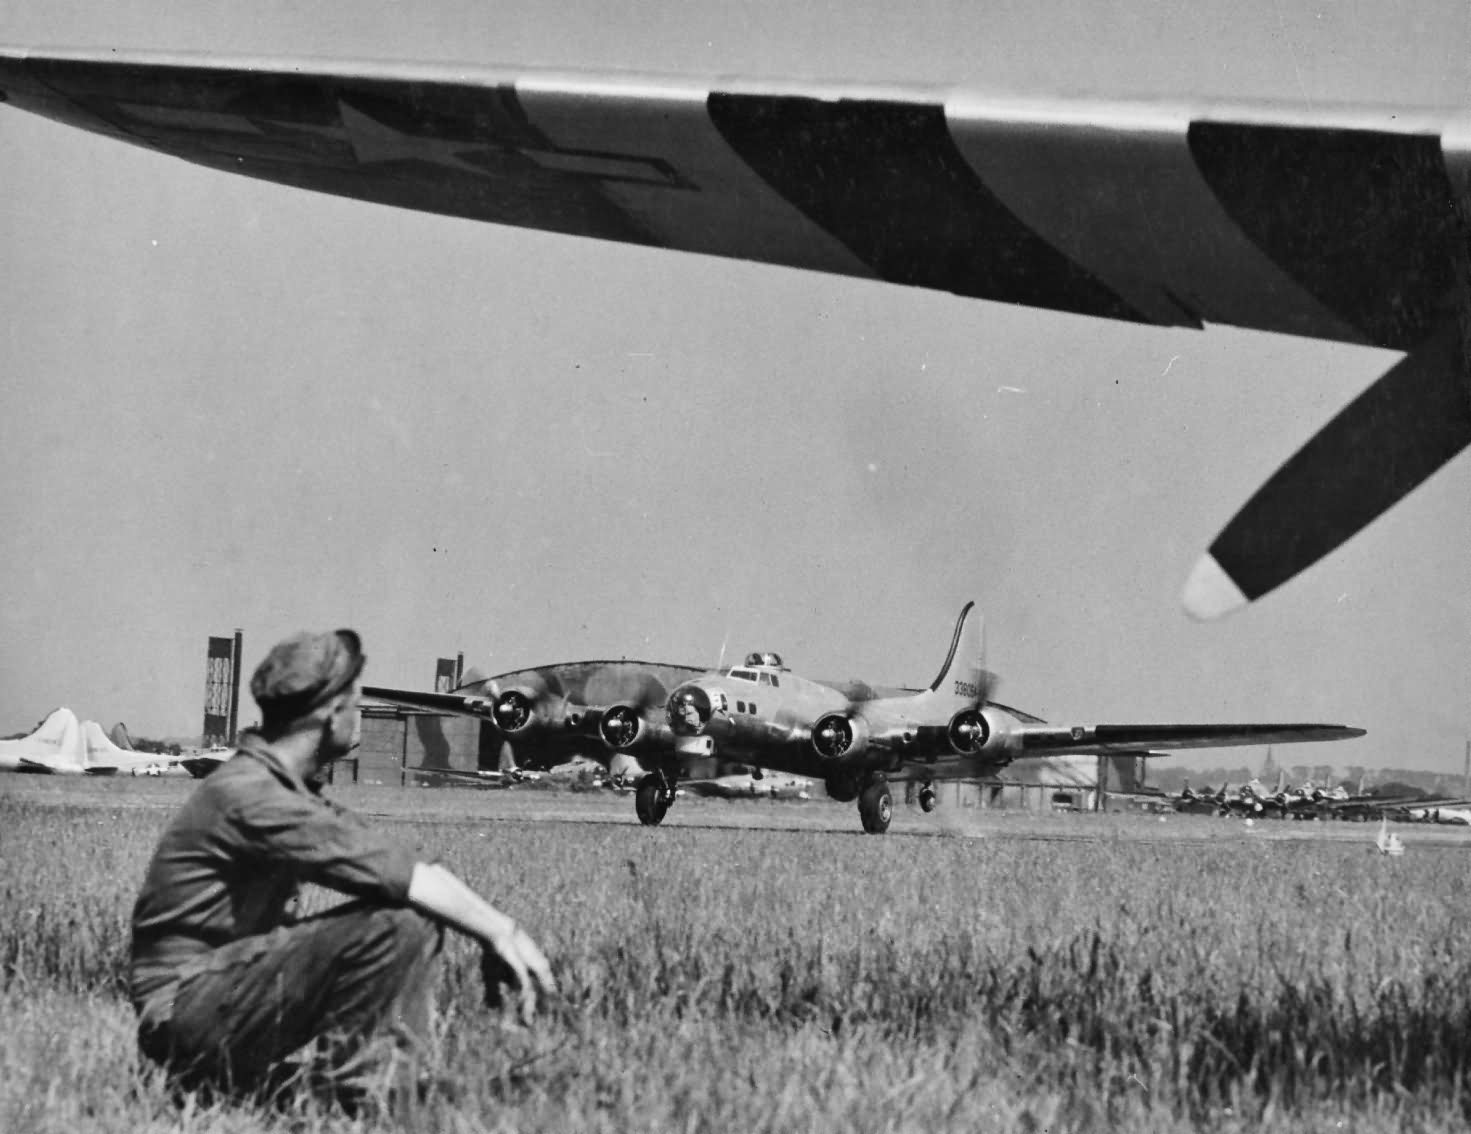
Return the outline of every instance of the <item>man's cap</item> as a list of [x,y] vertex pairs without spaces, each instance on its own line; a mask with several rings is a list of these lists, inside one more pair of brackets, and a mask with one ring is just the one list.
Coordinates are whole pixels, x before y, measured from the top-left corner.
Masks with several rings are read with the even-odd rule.
[[362,671],[365,661],[359,635],[350,629],[339,629],[328,633],[300,632],[278,643],[256,669],[250,683],[251,693],[265,717],[277,720],[290,720],[303,716],[349,687]]

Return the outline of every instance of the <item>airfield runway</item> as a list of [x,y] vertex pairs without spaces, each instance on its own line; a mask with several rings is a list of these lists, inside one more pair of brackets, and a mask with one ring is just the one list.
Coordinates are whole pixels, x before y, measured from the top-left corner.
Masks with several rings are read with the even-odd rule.
[[[897,805],[887,839],[955,838],[1036,841],[1111,841],[1149,843],[1251,842],[1272,843],[1358,843],[1373,852],[1378,823],[1254,820],[1182,814],[1104,813],[1037,813],[1026,811],[942,806],[928,816],[914,807]],[[489,790],[457,787],[409,788],[337,783],[326,790],[332,798],[361,814],[390,821],[430,822],[473,828],[487,823],[637,825],[632,794],[602,790],[577,792],[529,787]],[[681,797],[651,837],[666,828],[829,832],[835,836],[864,837],[854,805],[823,800],[807,801]],[[174,810],[200,781],[182,778],[13,776],[0,777],[0,797],[52,806]],[[1391,825],[1411,854],[1416,846],[1471,846],[1471,826],[1401,823]]]

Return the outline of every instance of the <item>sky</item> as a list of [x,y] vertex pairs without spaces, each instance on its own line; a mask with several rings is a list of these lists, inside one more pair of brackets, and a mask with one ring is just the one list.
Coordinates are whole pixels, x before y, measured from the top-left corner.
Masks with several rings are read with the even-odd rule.
[[[768,648],[814,677],[928,684],[966,600],[982,606],[999,699],[1058,722],[1331,721],[1368,728],[1365,739],[1275,754],[1278,762],[1461,770],[1471,729],[1471,460],[1463,455],[1342,549],[1264,600],[1217,624],[1192,623],[1179,606],[1182,581],[1224,523],[1285,458],[1397,358],[1389,352],[1218,327],[1197,331],[1128,326],[790,270],[535,234],[326,197],[201,169],[0,107],[0,311],[0,532],[0,734],[26,729],[57,705],[147,737],[199,733],[206,636],[243,629],[246,675],[274,641],[300,628],[356,627],[365,637],[371,684],[430,688],[435,657],[456,654],[488,673],[563,660],[624,657],[702,665]],[[353,5],[62,2],[0,9],[0,44],[200,51],[277,58],[378,59],[956,84],[995,94],[1200,97],[1471,107],[1471,9],[1462,3],[936,3],[562,3],[365,0]],[[1180,755],[1185,768],[1259,759],[1250,751]]]

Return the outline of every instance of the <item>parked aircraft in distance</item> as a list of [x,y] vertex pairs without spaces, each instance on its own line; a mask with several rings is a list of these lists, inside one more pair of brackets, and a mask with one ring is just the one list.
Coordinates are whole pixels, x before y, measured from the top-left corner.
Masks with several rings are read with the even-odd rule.
[[767,773],[757,768],[748,772],[719,775],[708,778],[681,780],[678,789],[695,795],[731,799],[768,799],[809,800],[816,781],[804,777]]
[[1219,815],[1225,811],[1227,797],[1227,784],[1223,783],[1216,793],[1199,793],[1194,791],[1187,781],[1183,786],[1180,794],[1173,802],[1173,809],[1179,813]]
[[87,775],[117,775],[120,771],[132,774],[163,774],[178,763],[174,758],[126,750],[113,743],[95,721],[80,722],[70,708],[62,707],[53,711],[28,737],[0,742],[0,771],[15,771],[34,774]]
[[98,775],[126,774],[130,775],[157,776],[182,773],[186,770],[182,763],[182,758],[125,749],[113,742],[97,722],[89,720],[82,725],[82,734],[85,751],[85,769],[89,774]]
[[82,774],[85,770],[85,750],[82,744],[79,721],[70,709],[60,707],[51,712],[32,733],[22,738],[0,741],[0,770],[42,774]]
[[508,788],[517,784],[540,781],[542,773],[515,768],[507,771],[458,769],[449,767],[416,766],[406,770],[417,773],[423,779],[443,778],[482,788]]
[[638,770],[635,811],[646,826],[661,823],[691,762],[715,758],[823,781],[831,798],[857,802],[863,828],[873,834],[888,830],[892,813],[891,781],[918,780],[921,807],[929,812],[937,803],[933,783],[945,779],[977,780],[992,775],[1015,760],[1072,754],[1151,754],[1158,750],[1337,740],[1363,735],[1363,729],[1319,724],[1054,725],[989,699],[992,677],[984,668],[982,620],[969,602],[959,615],[940,674],[923,690],[877,690],[860,683],[825,683],[797,676],[773,653],[753,653],[741,665],[715,671],[644,663],[584,662],[519,671],[450,693],[423,693],[366,686],[364,695],[391,703],[474,715],[493,724],[524,766],[539,747],[548,753],[536,762],[588,747]]
[[1221,531],[1186,581],[1185,604],[1194,615],[1211,618],[1270,592],[1353,536],[1471,443],[1471,268],[1467,262],[1471,137],[1466,110],[1006,98],[963,89],[544,72],[446,64],[358,63],[0,48],[0,102],[219,170],[358,199],[513,226],[808,269],[1107,319],[1197,329],[1211,323],[1391,349],[1405,356],[1286,462]]

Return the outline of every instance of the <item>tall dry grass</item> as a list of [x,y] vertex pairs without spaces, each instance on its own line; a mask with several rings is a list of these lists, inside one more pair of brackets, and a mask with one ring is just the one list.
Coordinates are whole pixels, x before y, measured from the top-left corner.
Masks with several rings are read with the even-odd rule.
[[[458,1098],[431,1101],[430,1129],[774,1130],[1085,1129],[1456,1129],[1465,1125],[1471,1048],[1471,967],[1463,849],[1422,847],[1398,861],[1377,857],[1363,844],[1229,840],[1150,842],[1117,825],[1091,828],[1108,838],[1039,842],[1017,823],[1014,838],[880,839],[804,830],[641,829],[635,825],[475,821],[475,811],[518,806],[468,794],[436,793],[441,817],[382,821],[465,876],[532,928],[553,958],[564,997],[530,1032],[504,1032],[479,1009],[473,950],[453,940],[441,981],[442,1072],[462,1085]],[[0,1008],[9,1024],[1,1042],[0,1129],[238,1128],[240,1108],[177,1109],[132,1055],[129,1013],[120,993],[130,902],[166,809],[0,796]],[[304,1107],[293,1115],[249,1114],[255,1124],[345,1130],[359,1121]]]

